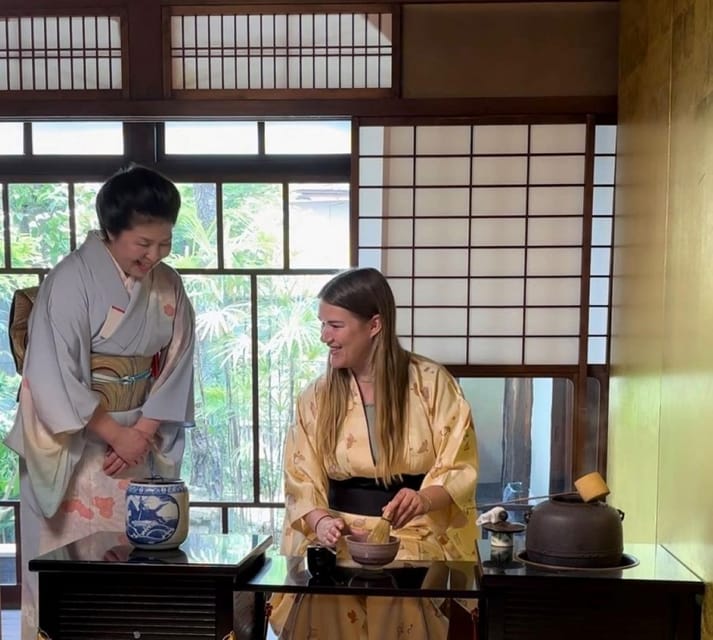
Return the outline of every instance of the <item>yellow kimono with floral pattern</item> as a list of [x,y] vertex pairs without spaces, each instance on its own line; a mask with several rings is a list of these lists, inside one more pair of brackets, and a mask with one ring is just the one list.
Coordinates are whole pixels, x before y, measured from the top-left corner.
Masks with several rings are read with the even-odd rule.
[[[426,474],[421,487],[442,486],[450,495],[454,503],[447,508],[414,518],[408,525],[393,532],[402,540],[397,560],[474,560],[477,531],[475,523],[475,493],[478,463],[477,447],[471,410],[456,381],[443,366],[420,356],[412,355],[409,371],[407,418],[409,426],[403,465],[394,473],[414,475]],[[281,550],[283,554],[293,556],[304,555],[308,544],[316,538],[302,517],[316,508],[328,509],[328,478],[343,480],[352,477],[375,477],[375,466],[371,452],[366,414],[356,382],[352,378],[351,399],[337,440],[336,465],[326,471],[315,453],[316,406],[315,391],[321,380],[312,383],[298,399],[296,422],[287,434],[284,459],[286,511]],[[446,637],[448,623],[437,604],[426,599],[343,596],[276,594],[271,600],[271,625],[282,638],[326,640],[344,640],[372,638],[435,640]],[[349,527],[372,529],[379,518],[330,510],[333,515],[343,517]],[[337,546],[338,558],[348,558],[343,538]]]

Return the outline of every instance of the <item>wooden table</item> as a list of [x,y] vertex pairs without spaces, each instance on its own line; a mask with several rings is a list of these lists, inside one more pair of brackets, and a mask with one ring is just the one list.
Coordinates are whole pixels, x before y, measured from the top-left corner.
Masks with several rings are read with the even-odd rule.
[[321,594],[351,594],[388,597],[478,598],[480,605],[479,637],[483,640],[567,639],[602,640],[699,640],[703,582],[660,545],[627,545],[624,552],[637,560],[636,566],[619,570],[598,571],[545,568],[522,562],[517,556],[524,545],[524,536],[515,536],[516,545],[509,561],[493,559],[488,540],[477,541],[481,562],[396,562],[378,571],[366,571],[352,563],[338,566],[327,580],[316,580],[308,573],[305,558],[284,557],[269,549],[269,536],[191,534],[177,552],[147,552],[132,549],[123,533],[99,533],[31,560],[30,569],[39,572],[41,626],[53,640],[177,640],[181,638],[220,640],[234,627],[233,604],[234,592],[252,592],[258,595],[253,638],[263,638],[262,602],[266,594],[277,592]]
[[[326,579],[313,578],[308,571],[305,558],[268,555],[264,564],[253,577],[247,579],[239,588],[245,591],[253,591],[259,594],[279,592],[312,594],[380,596],[387,598],[403,597],[426,598],[477,598],[481,596],[479,564],[475,562],[397,561],[377,570],[364,568],[351,561],[341,562]],[[448,639],[471,640],[476,633],[471,615],[457,605],[453,604]],[[265,632],[262,625],[255,637],[263,637],[258,634]]]
[[141,551],[131,546],[123,532],[97,533],[31,560],[30,570],[39,572],[40,627],[54,640],[176,640],[183,637],[198,640],[222,640],[233,628],[233,595],[236,586],[246,574],[251,575],[264,560],[265,551],[271,544],[271,536],[228,534],[191,534],[177,551]]
[[222,640],[234,627],[234,592],[252,592],[256,594],[254,638],[264,638],[263,602],[266,594],[277,592],[348,594],[393,597],[478,597],[478,564],[471,562],[395,562],[380,571],[366,570],[351,562],[338,566],[327,580],[316,580],[307,572],[305,559],[263,552],[270,539],[262,536],[190,534],[179,550],[163,552],[134,550],[122,532],[95,534],[29,561],[31,570],[39,572],[40,626],[54,640],[120,640],[148,638],[152,640],[176,640],[180,638]]
[[626,555],[638,561],[638,565],[618,570],[572,570],[537,567],[518,560],[518,554],[524,550],[525,535],[517,535],[511,561],[492,560],[489,541],[478,541],[482,569],[481,588],[484,597],[481,601],[481,635],[489,640],[559,639],[606,640],[694,640],[700,639],[701,601],[704,591],[704,582],[680,562],[662,546],[651,544],[626,544],[624,550]]

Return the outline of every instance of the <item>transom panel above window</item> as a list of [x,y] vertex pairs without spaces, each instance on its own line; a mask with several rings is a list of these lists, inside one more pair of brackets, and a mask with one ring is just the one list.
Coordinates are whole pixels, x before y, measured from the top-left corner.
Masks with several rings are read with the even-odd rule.
[[126,37],[123,32],[122,11],[113,10],[111,15],[46,15],[0,16],[0,92],[53,91],[65,91],[69,92],[122,90],[125,86],[125,67],[122,63]]
[[175,6],[169,8],[170,40],[165,59],[169,61],[170,88],[172,97],[190,97],[198,93],[226,97],[226,93],[257,98],[270,94],[319,97],[346,97],[392,95],[395,89],[395,57],[398,51],[396,14],[389,5],[330,5],[323,9],[307,6],[275,5],[235,7]]

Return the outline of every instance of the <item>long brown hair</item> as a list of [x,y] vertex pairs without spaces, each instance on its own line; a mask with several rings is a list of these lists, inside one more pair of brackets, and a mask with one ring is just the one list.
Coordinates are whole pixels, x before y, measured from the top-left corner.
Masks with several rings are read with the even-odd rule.
[[[396,333],[396,308],[393,293],[386,279],[378,270],[371,268],[356,268],[339,273],[322,288],[317,297],[325,303],[345,309],[366,321],[378,314],[381,321],[381,329],[374,339],[370,365],[374,378],[374,389],[376,428],[380,454],[376,468],[376,477],[388,485],[399,475],[392,472],[403,462],[407,426],[406,421],[408,384],[409,352],[400,346]],[[350,395],[351,372],[347,369],[334,369],[328,362],[324,382],[317,390],[317,452],[328,468],[336,462],[335,455],[338,429],[345,419]]]

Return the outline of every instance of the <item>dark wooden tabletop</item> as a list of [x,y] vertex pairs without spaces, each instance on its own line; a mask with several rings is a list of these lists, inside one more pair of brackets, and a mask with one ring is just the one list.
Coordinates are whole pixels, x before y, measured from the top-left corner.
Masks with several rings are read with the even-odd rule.
[[133,547],[122,532],[101,532],[42,555],[28,563],[31,571],[96,572],[134,572],[139,565],[144,573],[189,573],[193,575],[234,576],[237,590],[306,593],[366,593],[374,595],[453,597],[461,598],[476,597],[489,587],[516,580],[518,585],[533,581],[567,580],[573,587],[577,581],[599,580],[638,583],[667,583],[671,589],[699,593],[704,591],[704,582],[663,546],[652,544],[625,544],[626,566],[605,570],[588,570],[538,566],[527,561],[523,535],[516,535],[512,553],[503,555],[500,549],[493,550],[488,540],[478,540],[480,562],[396,561],[382,568],[361,567],[352,561],[340,561],[328,575],[317,578],[309,573],[305,558],[281,556],[276,550],[269,535],[191,533],[177,550],[165,551],[140,550]]
[[288,557],[275,554],[267,557],[264,565],[251,577],[241,585],[240,590],[274,592],[382,595],[394,597],[431,597],[476,598],[480,594],[479,565],[473,562],[417,561],[395,561],[381,568],[364,568],[351,561],[342,561],[324,577],[315,578],[309,573],[305,559],[301,557]]

